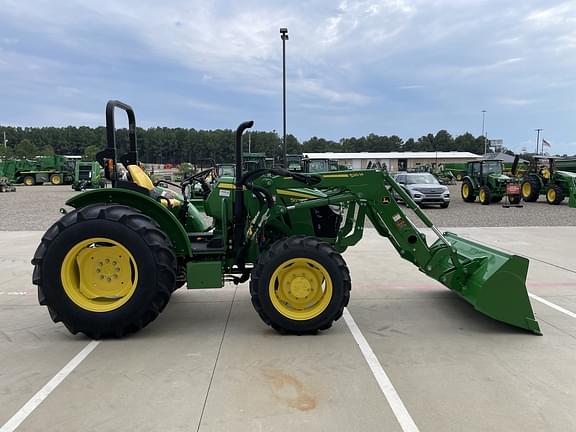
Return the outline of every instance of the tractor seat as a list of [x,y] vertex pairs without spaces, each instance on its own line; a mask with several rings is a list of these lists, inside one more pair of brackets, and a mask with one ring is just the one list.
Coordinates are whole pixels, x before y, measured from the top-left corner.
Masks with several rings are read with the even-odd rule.
[[[128,170],[133,183],[151,192],[155,190],[155,187],[152,181],[148,175],[140,166],[136,165],[129,165]],[[180,207],[181,203],[182,204],[180,200],[173,198],[166,198],[159,194],[158,200],[163,206],[170,208]]]

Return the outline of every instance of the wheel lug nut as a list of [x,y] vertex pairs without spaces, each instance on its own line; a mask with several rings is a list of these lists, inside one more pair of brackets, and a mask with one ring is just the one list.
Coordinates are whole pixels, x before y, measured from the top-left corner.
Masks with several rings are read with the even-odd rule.
[[111,282],[111,278],[109,276],[107,279],[108,282]]
[[111,261],[108,259],[109,258],[105,259],[105,263],[107,263],[107,264]]
[[113,260],[112,265],[116,266],[117,262],[115,260],[114,262]]
[[113,277],[115,279],[119,278],[118,277],[118,275],[114,274]]
[[100,273],[101,271],[98,267],[96,270],[97,273]]
[[115,270],[116,272],[120,272],[120,268],[118,267],[116,267]]

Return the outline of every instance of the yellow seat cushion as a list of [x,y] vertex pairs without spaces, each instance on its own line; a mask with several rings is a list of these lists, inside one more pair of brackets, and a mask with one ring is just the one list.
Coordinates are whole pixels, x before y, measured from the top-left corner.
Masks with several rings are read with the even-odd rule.
[[150,177],[146,174],[142,168],[137,165],[129,165],[128,170],[133,182],[139,186],[144,188],[150,191],[154,189],[154,185]]

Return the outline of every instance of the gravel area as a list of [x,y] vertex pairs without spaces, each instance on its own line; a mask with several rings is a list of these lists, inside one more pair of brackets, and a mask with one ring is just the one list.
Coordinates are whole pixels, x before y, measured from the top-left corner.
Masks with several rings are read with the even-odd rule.
[[[467,203],[462,200],[460,193],[460,182],[456,185],[450,185],[451,199],[450,206],[446,209],[441,209],[437,206],[423,208],[425,213],[438,227],[482,227],[547,226],[576,226],[576,209],[568,207],[568,198],[556,206],[547,204],[543,195],[534,203],[521,202],[522,207],[518,208],[514,207],[504,208],[501,203],[491,204],[485,207],[477,201],[473,203]],[[415,216],[410,218],[419,226],[424,226]]]
[[[438,227],[487,227],[510,226],[576,226],[576,209],[569,208],[566,200],[558,206],[549,206],[541,196],[539,202],[531,203],[523,203],[523,208],[503,208],[501,204],[494,204],[487,206],[483,206],[478,203],[464,203],[460,196],[460,184],[450,186],[452,201],[448,209],[441,209],[437,207],[428,207],[423,210]],[[61,216],[59,210],[68,198],[78,193],[72,190],[70,186],[53,186],[46,185],[32,187],[18,186],[16,193],[0,193],[0,230],[9,231],[44,231]],[[410,218],[419,226],[424,226],[414,217]]]

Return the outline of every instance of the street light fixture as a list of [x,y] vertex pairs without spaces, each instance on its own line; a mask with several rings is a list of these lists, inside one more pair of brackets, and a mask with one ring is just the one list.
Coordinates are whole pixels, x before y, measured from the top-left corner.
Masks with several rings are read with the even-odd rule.
[[485,134],[485,113],[487,112],[486,110],[482,110],[482,136],[484,140],[484,155],[486,155],[487,151],[487,142]]
[[542,128],[538,128],[534,130],[537,131],[536,149],[536,155],[539,155],[539,137],[540,133],[543,129]]
[[284,168],[288,168],[287,157],[286,129],[286,73],[285,50],[285,42],[289,39],[288,34],[288,28],[280,28],[280,31],[282,43],[283,67],[283,160]]

